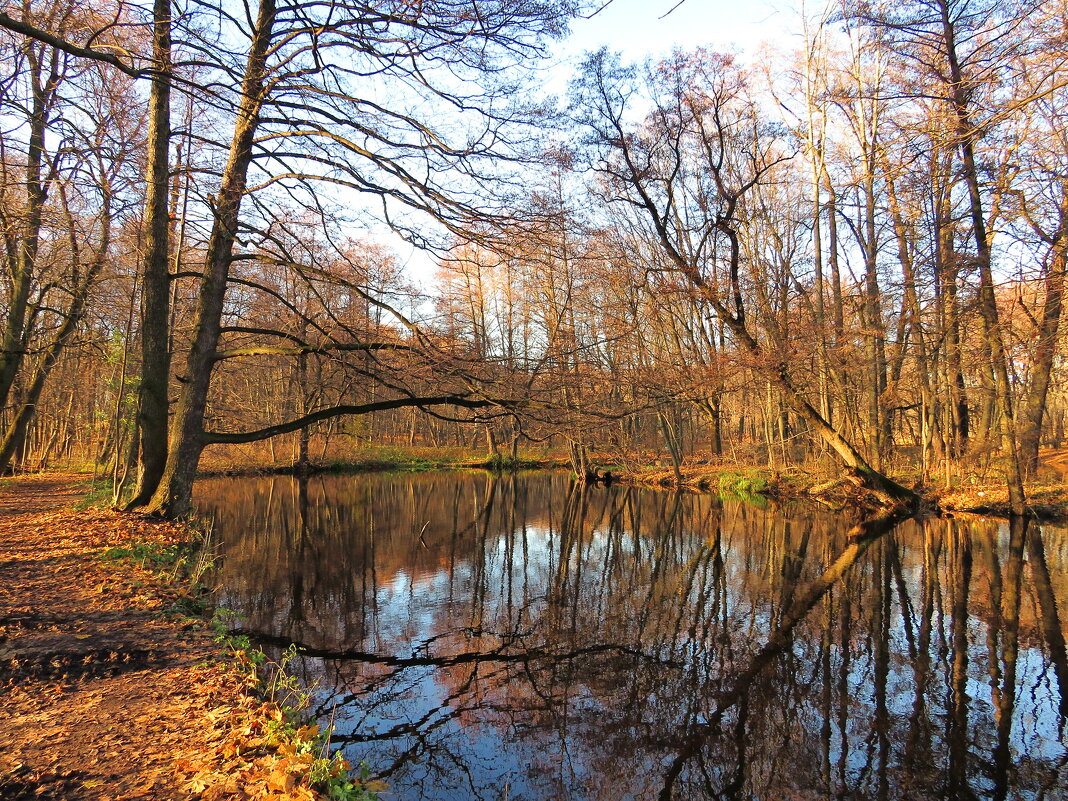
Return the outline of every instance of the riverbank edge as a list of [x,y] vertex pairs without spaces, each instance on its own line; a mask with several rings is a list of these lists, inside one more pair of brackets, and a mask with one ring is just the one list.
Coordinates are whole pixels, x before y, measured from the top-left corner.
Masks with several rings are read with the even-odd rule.
[[[208,602],[208,590],[200,582],[202,569],[211,559],[203,557],[204,531],[195,520],[175,523],[84,505],[93,488],[89,474],[67,474],[84,493],[80,503],[48,509],[50,516],[63,515],[64,535],[97,578],[105,577],[97,592],[135,587],[141,608],[128,607],[128,620],[117,621],[128,637],[135,640],[147,627],[164,648],[195,655],[197,681],[183,688],[200,703],[186,703],[187,727],[203,736],[203,742],[182,742],[170,762],[170,785],[160,789],[161,775],[139,776],[162,794],[135,797],[186,798],[213,801],[274,797],[300,801],[374,801],[377,797],[365,769],[355,770],[338,754],[330,755],[328,735],[301,717],[309,697],[285,671],[285,664],[274,663],[244,638],[228,635],[227,616]],[[92,772],[55,768],[57,761],[43,754],[51,770],[0,758],[0,797],[10,790],[47,797],[76,790],[79,798],[126,798],[126,787],[111,787]],[[86,609],[85,619],[65,621],[71,630],[58,635],[76,638],[88,654],[100,644],[87,620],[92,610]],[[21,678],[16,668],[0,673],[12,682],[25,677],[25,684],[13,688],[25,697],[44,691],[33,684],[43,682],[31,673]],[[12,665],[26,661],[18,633],[13,637],[0,636],[0,643]],[[176,747],[172,742],[153,743],[148,733],[133,734],[142,752]],[[36,480],[47,472],[3,479],[3,491]],[[68,702],[76,702],[86,679],[76,679],[62,688]],[[134,708],[130,712],[150,720],[157,710]],[[50,693],[64,683],[48,678]],[[149,671],[168,671],[169,665],[145,667]],[[51,744],[42,736],[39,748],[45,752]],[[3,622],[17,619],[17,614],[9,611]],[[115,641],[104,636],[108,648],[116,647]],[[8,699],[8,692],[0,694],[0,705]],[[0,550],[0,563],[11,557]]]
[[[866,492],[844,478],[828,479],[800,468],[777,470],[737,465],[720,465],[683,466],[678,477],[670,468],[655,467],[626,470],[607,468],[608,481],[656,489],[725,495],[748,500],[760,499],[776,503],[802,502],[815,503],[835,511],[870,510],[878,507]],[[968,488],[922,485],[913,476],[911,481],[903,479],[919,496],[922,508],[934,513],[971,514],[1006,519],[1012,516],[1005,483],[992,481],[974,484]],[[1030,516],[1042,522],[1068,524],[1068,485],[1063,482],[1032,482],[1026,487]]]
[[[830,478],[796,466],[777,470],[739,464],[700,464],[682,465],[680,481],[671,468],[663,466],[639,466],[628,469],[606,458],[595,461],[595,474],[599,480],[662,490],[719,494],[759,503],[809,502],[837,511],[875,511],[882,508],[868,493],[845,478]],[[437,470],[486,470],[492,472],[513,472],[525,470],[571,470],[567,458],[551,457],[433,459],[398,451],[395,455],[299,466],[291,464],[202,469],[198,477],[227,477],[345,475],[397,472],[427,472]],[[921,508],[929,513],[965,513],[1006,519],[1012,516],[1005,481],[999,476],[960,487],[921,483],[918,476],[901,476],[898,482],[913,489],[919,495]],[[1068,524],[1068,482],[1029,482],[1027,492],[1031,517],[1042,522]]]
[[[228,716],[230,730],[219,754],[223,761],[204,763],[175,762],[176,773],[187,775],[184,788],[203,801],[218,801],[232,797],[283,797],[291,801],[379,801],[365,767],[354,768],[337,752],[329,754],[329,731],[324,731],[304,714],[311,701],[310,695],[287,670],[293,652],[274,662],[245,636],[233,632],[238,619],[230,610],[210,604],[210,589],[199,581],[198,571],[188,569],[190,562],[175,564],[173,571],[165,559],[148,572],[161,590],[176,592],[177,600],[160,615],[199,634],[211,637],[215,663],[235,678],[228,688],[237,695]],[[178,531],[174,545],[190,550],[202,563],[214,563],[209,529],[195,516],[179,522],[149,521]],[[102,560],[137,561],[137,556],[114,555],[112,550],[101,555]]]
[[339,475],[398,472],[412,473],[442,470],[484,470],[494,472],[514,472],[526,470],[566,469],[570,465],[565,458],[517,458],[503,457],[499,459],[448,459],[402,458],[394,459],[372,458],[357,460],[341,460],[328,463],[311,463],[304,465],[287,464],[254,466],[244,465],[232,467],[208,467],[198,470],[197,478],[230,477]]

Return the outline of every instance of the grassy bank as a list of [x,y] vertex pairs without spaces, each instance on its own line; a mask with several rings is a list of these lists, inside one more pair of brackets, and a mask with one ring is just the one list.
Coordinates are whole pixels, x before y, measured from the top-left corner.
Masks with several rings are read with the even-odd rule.
[[[566,467],[566,459],[539,453],[521,451],[516,458],[504,454],[490,455],[484,451],[452,447],[437,448],[417,447],[366,446],[343,457],[313,460],[304,468],[308,474],[406,471],[411,472],[459,469],[484,469],[501,471],[527,469],[557,468]],[[220,458],[220,454],[211,454],[202,461],[200,473],[204,475],[235,475],[294,474],[301,471],[292,461],[278,462],[267,460],[248,461],[241,459]]]

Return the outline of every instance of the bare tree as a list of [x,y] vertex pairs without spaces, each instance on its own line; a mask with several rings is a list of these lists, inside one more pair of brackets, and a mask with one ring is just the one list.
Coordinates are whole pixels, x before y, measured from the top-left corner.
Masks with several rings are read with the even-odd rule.
[[679,54],[657,67],[649,99],[653,107],[640,127],[627,122],[636,93],[632,71],[622,70],[604,51],[590,59],[576,91],[609,197],[635,210],[635,221],[662,249],[672,268],[686,278],[732,334],[736,344],[782,394],[785,401],[837,455],[858,480],[889,505],[914,500],[915,495],[875,470],[852,444],[821,416],[794,383],[789,370],[789,343],[773,320],[765,318],[766,345],[753,334],[748,317],[741,247],[747,219],[746,205],[757,185],[771,181],[775,170],[792,155],[746,95],[744,74],[726,57],[707,53]]

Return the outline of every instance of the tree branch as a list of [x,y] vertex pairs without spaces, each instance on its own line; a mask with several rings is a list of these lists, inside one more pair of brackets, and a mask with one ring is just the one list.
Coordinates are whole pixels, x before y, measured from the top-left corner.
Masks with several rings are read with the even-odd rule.
[[209,444],[216,443],[225,443],[234,444],[258,441],[297,430],[320,421],[343,415],[360,415],[378,411],[410,407],[420,408],[433,406],[450,405],[473,409],[493,407],[513,407],[519,405],[518,401],[510,399],[476,399],[463,395],[448,395],[431,397],[408,397],[356,405],[339,405],[318,410],[286,422],[247,432],[233,433],[210,431],[204,433],[204,441]]
[[82,47],[69,42],[62,38],[23,21],[11,17],[5,13],[0,12],[0,26],[19,34],[37,40],[69,54],[102,62],[114,67],[130,77],[139,78],[151,74],[151,70],[140,70],[126,64],[119,58],[113,54],[90,48]]

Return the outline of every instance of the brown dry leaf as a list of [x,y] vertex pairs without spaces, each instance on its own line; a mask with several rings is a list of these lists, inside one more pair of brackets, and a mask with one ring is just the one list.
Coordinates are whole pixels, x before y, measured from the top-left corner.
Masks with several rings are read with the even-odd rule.
[[280,770],[276,769],[270,776],[268,780],[268,787],[274,791],[286,793],[290,792],[296,785],[296,781],[293,775],[284,770]]
[[[306,761],[286,749],[283,764],[268,751],[267,723],[282,721],[281,710],[250,695],[256,680],[249,666],[229,667],[202,664],[219,653],[206,632],[162,617],[162,608],[180,593],[137,565],[100,559],[105,549],[149,542],[170,544],[187,536],[175,527],[100,510],[81,512],[56,506],[77,499],[76,477],[23,477],[5,486],[0,511],[0,632],[11,654],[2,665],[11,679],[4,688],[4,726],[0,728],[0,750],[4,765],[23,765],[30,774],[49,775],[49,781],[72,781],[83,801],[113,801],[119,797],[170,801],[183,791],[208,799],[242,799],[272,793],[266,778],[273,775],[282,792],[306,801],[316,796],[303,788]],[[108,778],[77,779],[89,765],[107,765]]]

